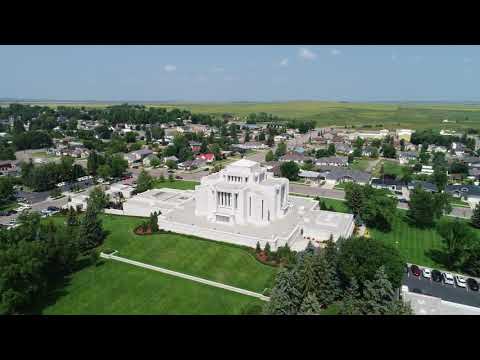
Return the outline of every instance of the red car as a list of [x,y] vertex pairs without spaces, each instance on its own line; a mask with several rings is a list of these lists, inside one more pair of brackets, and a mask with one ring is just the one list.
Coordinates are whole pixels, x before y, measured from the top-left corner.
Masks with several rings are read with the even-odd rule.
[[413,275],[419,277],[421,275],[421,271],[419,267],[416,265],[411,265],[411,267],[410,268]]

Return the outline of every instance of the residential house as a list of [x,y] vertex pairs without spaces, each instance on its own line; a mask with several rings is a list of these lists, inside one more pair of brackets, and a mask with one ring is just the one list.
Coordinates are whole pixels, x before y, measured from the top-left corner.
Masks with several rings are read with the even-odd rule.
[[362,149],[362,156],[367,157],[371,157],[374,152],[376,151],[378,155],[379,151],[378,148],[371,146],[367,146]]
[[410,191],[414,189],[416,186],[420,186],[421,187],[426,191],[432,192],[433,193],[438,191],[437,187],[435,184],[425,181],[414,180],[408,183],[408,188]]
[[143,159],[143,165],[146,167],[151,167],[152,165],[152,160],[155,161],[159,160],[158,161],[159,164],[160,160],[158,156],[152,153],[153,154],[151,154],[147,156]]
[[451,147],[457,157],[462,157],[467,149],[465,145],[461,143],[456,142],[452,142]]
[[270,161],[272,162],[268,162],[262,163],[262,166],[266,167],[268,172],[275,174],[273,175],[279,177],[283,175],[281,175],[281,171],[280,169],[282,162],[276,161]]
[[365,172],[356,170],[352,170],[341,167],[335,167],[330,170],[326,171],[322,171],[320,174],[320,179],[324,180],[328,183],[333,184],[333,185],[345,182],[352,182],[357,183],[363,185],[368,184],[372,174]]
[[208,163],[210,163],[214,161],[215,159],[215,155],[212,153],[203,153],[205,154],[200,154],[195,157],[195,159],[200,159],[206,161]]
[[251,141],[241,144],[237,144],[231,145],[235,148],[246,150],[255,149],[265,149],[269,148],[267,145],[262,142],[259,142]]
[[280,160],[281,162],[292,161],[298,164],[303,164],[307,161],[309,160],[314,161],[315,159],[311,157],[307,156],[303,155],[305,154],[301,154],[294,152],[290,152],[280,158]]
[[345,143],[334,143],[335,147],[337,153],[345,154],[349,154],[353,153],[353,148],[349,145]]
[[178,168],[182,170],[187,170],[187,171],[202,167],[203,166],[205,166],[206,162],[205,160],[200,159],[196,159],[194,160],[188,160],[178,164]]
[[316,160],[315,164],[318,166],[341,166],[345,167],[348,166],[348,157],[336,156],[332,156],[328,157],[322,157]]
[[288,138],[286,136],[282,135],[277,135],[275,136],[274,137],[274,142],[277,143],[284,141],[286,141]]
[[399,197],[404,198],[408,198],[408,186],[405,182],[385,177],[381,179],[377,178],[372,179],[370,183],[371,186],[377,189],[383,189],[388,190],[392,192]]
[[133,164],[134,163],[142,161],[143,159],[152,154],[153,154],[153,151],[149,149],[142,149],[134,151],[133,151],[124,155],[125,160],[127,160],[129,165]]
[[399,163],[403,165],[403,164],[407,164],[411,161],[415,161],[417,158],[417,153],[412,151],[400,151],[398,154]]
[[201,148],[202,143],[190,141],[189,144],[191,149],[193,153],[199,153]]
[[305,183],[311,183],[318,184],[321,180],[320,175],[322,175],[318,172],[312,171],[300,170],[300,171],[298,175],[300,178],[305,180]]
[[0,174],[3,175],[15,175],[19,172],[20,168],[18,167],[18,163],[20,163],[16,160],[7,160],[5,161],[0,161]]
[[172,155],[174,156],[165,157],[164,159],[164,163],[166,163],[168,161],[175,161],[173,162],[178,163],[179,159],[176,156]]
[[469,203],[471,207],[473,207],[480,202],[480,186],[474,185],[447,185],[445,191],[453,196],[457,198],[463,199]]
[[353,132],[348,134],[349,140],[354,140],[358,137],[362,139],[382,139],[389,135],[389,130],[385,129],[381,129],[383,130],[375,131],[359,131]]
[[447,153],[448,149],[444,146],[439,146],[432,144],[431,143],[428,147],[427,151],[432,153],[437,152]]

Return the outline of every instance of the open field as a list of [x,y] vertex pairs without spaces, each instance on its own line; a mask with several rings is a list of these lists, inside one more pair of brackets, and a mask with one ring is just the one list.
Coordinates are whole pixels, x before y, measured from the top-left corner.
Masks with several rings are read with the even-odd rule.
[[[422,104],[418,103],[358,103],[315,101],[292,101],[290,102],[274,102],[266,103],[247,102],[225,103],[160,103],[144,104],[148,106],[187,109],[196,113],[205,113],[220,116],[225,113],[230,113],[242,117],[246,116],[251,113],[266,112],[280,117],[307,120],[315,120],[318,126],[328,126],[332,125],[345,126],[355,125],[360,127],[365,125],[374,127],[422,129],[435,128],[453,129],[480,128],[480,105],[437,103]],[[103,107],[109,106],[108,103],[46,103],[35,103],[55,107],[61,105],[65,106]],[[449,119],[450,123],[441,123],[445,119]]]
[[106,261],[102,260],[99,266],[90,266],[74,274],[68,285],[50,298],[44,306],[42,314],[49,315],[126,315],[165,315],[169,314],[188,315],[212,315],[221,314],[230,315],[239,314],[244,307],[255,305],[259,307],[265,305],[261,300],[186,280],[158,273],[150,270],[112,261]]
[[164,179],[166,180],[162,182],[158,180],[155,180],[154,187],[155,188],[169,188],[183,190],[194,190],[196,185],[199,185],[200,183],[196,181],[180,180],[169,181],[168,179]]

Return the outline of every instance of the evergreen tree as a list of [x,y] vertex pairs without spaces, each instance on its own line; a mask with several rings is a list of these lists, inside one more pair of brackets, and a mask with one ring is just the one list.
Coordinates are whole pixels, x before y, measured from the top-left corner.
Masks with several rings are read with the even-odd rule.
[[327,306],[336,301],[341,296],[341,283],[337,271],[334,259],[327,259],[327,252],[323,249],[317,253],[314,258],[315,282],[314,291],[316,298],[320,304]]
[[258,240],[256,246],[256,253],[259,253],[261,250],[260,244]]
[[271,249],[269,242],[266,242],[266,244],[264,250],[265,254],[268,256],[270,255]]
[[68,211],[66,223],[69,226],[75,226],[79,224],[79,223],[76,211],[75,210],[73,207],[70,207]]
[[382,265],[376,273],[374,280],[370,281],[370,280],[365,281],[365,286],[363,292],[362,307],[362,311],[364,314],[375,315],[381,315],[387,313],[395,296],[394,290],[386,274],[385,269]]
[[321,306],[316,297],[315,294],[310,292],[307,295],[304,299],[300,307],[300,309],[298,313],[300,315],[318,315],[322,310]]
[[79,241],[81,245],[82,250],[87,250],[97,246],[101,244],[105,238],[106,234],[103,229],[101,220],[98,215],[99,215],[99,211],[95,204],[93,203],[92,198],[89,198],[87,202],[87,209],[83,218],[81,224],[79,235]]
[[158,216],[156,212],[152,212],[150,216],[150,227],[152,232],[154,233],[159,231],[158,222]]
[[277,276],[275,284],[270,297],[270,301],[265,305],[264,313],[272,315],[293,315],[297,314],[303,299],[302,295],[298,288],[298,280],[294,270],[281,269]]
[[353,278],[350,283],[350,284],[344,293],[342,302],[341,302],[339,314],[343,315],[361,315],[361,309],[360,311],[361,303],[361,295],[359,287],[357,282],[355,278]]
[[152,188],[153,184],[153,179],[147,171],[143,170],[142,170],[139,175],[137,181],[136,193],[141,193],[146,191]]
[[474,227],[479,228],[480,228],[480,203],[477,203],[473,211],[471,218],[471,222]]

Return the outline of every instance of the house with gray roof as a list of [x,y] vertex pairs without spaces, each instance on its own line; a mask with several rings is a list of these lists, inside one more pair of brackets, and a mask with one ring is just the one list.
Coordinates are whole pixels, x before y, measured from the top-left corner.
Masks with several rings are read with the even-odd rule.
[[399,163],[402,164],[407,164],[411,161],[413,161],[417,159],[417,153],[413,151],[400,151],[398,154]]
[[372,174],[365,172],[356,170],[352,170],[341,167],[335,167],[330,170],[324,171],[320,173],[320,179],[324,180],[328,183],[335,184],[346,182],[352,182],[357,183],[363,185],[368,184]]
[[480,202],[480,186],[474,185],[447,185],[445,191],[453,196],[453,197],[458,198],[465,200],[470,203],[472,207]]
[[281,162],[292,161],[298,164],[302,164],[309,160],[313,161],[316,160],[312,157],[306,156],[304,154],[300,154],[295,152],[290,152],[283,156],[279,159]]
[[348,157],[336,156],[331,156],[327,157],[322,157],[316,160],[315,164],[318,166],[340,166],[344,167],[348,166]]

